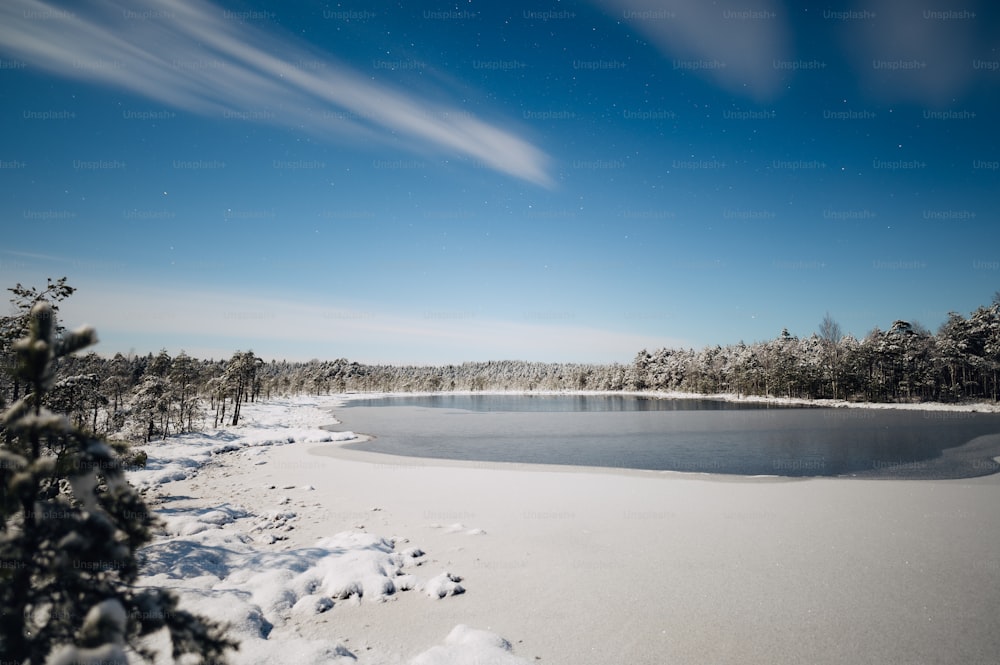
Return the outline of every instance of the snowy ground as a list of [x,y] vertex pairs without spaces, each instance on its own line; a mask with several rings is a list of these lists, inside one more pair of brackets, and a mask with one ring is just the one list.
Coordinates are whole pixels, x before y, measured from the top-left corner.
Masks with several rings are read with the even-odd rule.
[[167,527],[147,552],[146,582],[177,588],[186,607],[231,623],[244,648],[230,659],[234,663],[373,663],[394,665],[568,663],[839,663],[843,662],[994,663],[1000,640],[1000,476],[950,481],[900,481],[748,479],[657,472],[465,462],[394,457],[343,448],[336,440],[353,440],[353,433],[323,431],[338,398],[306,397],[246,405],[244,426],[150,444],[148,468],[131,474],[134,483],[146,487]]
[[[240,470],[273,464],[269,453],[274,446],[356,440],[354,433],[322,431],[316,426],[333,422],[329,412],[319,409],[315,400],[299,399],[247,405],[241,426],[204,434],[183,435],[145,447],[149,454],[146,469],[129,472],[131,483],[144,490],[163,522],[162,534],[143,551],[143,585],[168,586],[180,594],[184,608],[229,624],[242,648],[229,659],[235,664],[397,663],[397,656],[351,645],[350,635],[336,632],[321,638],[304,638],[296,625],[337,608],[386,603],[406,592],[424,596],[429,604],[464,593],[460,576],[427,562],[427,555],[402,536],[383,537],[366,531],[362,512],[347,520],[330,520],[328,536],[307,539],[289,537],[302,522],[328,509],[322,502],[308,501],[316,487],[287,480],[283,484],[263,483],[251,488]],[[414,665],[476,662],[518,665],[528,662],[512,656],[510,644],[496,634],[459,624],[447,633],[440,645],[431,645],[408,661]],[[169,653],[161,641],[161,652]]]

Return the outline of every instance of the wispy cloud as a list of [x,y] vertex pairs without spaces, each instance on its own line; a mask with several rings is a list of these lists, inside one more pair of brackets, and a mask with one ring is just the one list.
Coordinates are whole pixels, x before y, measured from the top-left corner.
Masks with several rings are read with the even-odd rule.
[[978,58],[996,60],[996,26],[989,21],[987,4],[973,0],[958,6],[947,3],[927,5],[906,0],[870,0],[866,5],[867,20],[851,22],[845,25],[844,52],[854,64],[859,78],[867,84],[872,94],[890,101],[903,101],[939,105],[954,104],[956,96],[965,94],[975,82],[976,72],[972,62]]
[[28,252],[9,250],[0,250],[0,254],[8,255],[32,259],[39,261],[63,263],[69,262],[71,260],[61,257],[52,255]]
[[671,67],[710,78],[734,94],[765,100],[776,95],[782,84],[782,71],[774,63],[787,57],[789,34],[787,11],[777,0],[760,0],[749,4],[741,0],[719,0],[711,2],[700,2],[688,0],[592,0],[617,19],[622,20],[652,41],[655,46],[672,59]]
[[[889,100],[945,105],[971,88],[977,75],[972,64],[975,59],[996,61],[996,38],[985,0],[969,0],[957,8],[946,3],[931,6],[906,0],[869,0],[861,7],[835,11],[820,7],[805,15],[824,29],[843,36],[840,45],[845,60],[852,63],[859,79],[868,85],[871,95]],[[687,0],[591,0],[647,38],[672,61],[671,67],[707,77],[732,94],[763,100],[782,94],[784,82],[797,59],[811,60],[815,54],[808,52],[793,52],[790,12],[803,12],[798,5],[777,0],[715,0],[706,3]],[[837,16],[845,12],[852,15],[847,21]],[[840,65],[821,61],[823,68]]]
[[58,75],[121,88],[184,111],[219,117],[225,114],[278,125],[302,127],[319,136],[402,143],[411,149],[460,155],[502,173],[543,186],[552,186],[546,153],[511,131],[472,116],[458,109],[371,81],[348,66],[298,40],[242,22],[212,4],[198,0],[149,0],[81,2],[63,6],[40,0],[6,0],[0,4],[0,51]]

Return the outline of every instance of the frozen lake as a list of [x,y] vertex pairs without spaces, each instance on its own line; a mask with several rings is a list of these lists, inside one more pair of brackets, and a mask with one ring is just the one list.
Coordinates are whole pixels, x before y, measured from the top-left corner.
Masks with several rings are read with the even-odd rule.
[[1000,455],[1000,414],[925,411],[792,407],[691,399],[655,399],[632,396],[439,395],[351,399],[336,412],[343,424],[337,427],[375,436],[373,440],[348,447],[399,455],[480,461],[556,464],[750,475],[808,476],[850,476],[874,478],[959,478],[985,475],[1000,470],[993,457]]

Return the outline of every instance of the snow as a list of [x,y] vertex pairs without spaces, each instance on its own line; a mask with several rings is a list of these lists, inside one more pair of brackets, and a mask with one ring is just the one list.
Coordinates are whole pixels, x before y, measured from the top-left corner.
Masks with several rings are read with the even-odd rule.
[[[241,426],[146,445],[155,469],[133,471],[165,526],[146,550],[141,584],[172,587],[184,608],[232,625],[230,635],[244,646],[228,659],[234,665],[295,664],[414,665],[653,662],[897,662],[901,643],[913,659],[929,662],[987,662],[1000,645],[995,618],[1000,542],[1000,475],[955,481],[905,481],[732,479],[624,470],[485,466],[446,460],[407,460],[343,447],[338,442],[356,437],[317,429],[335,420],[327,412],[345,399],[340,396],[247,404]],[[150,645],[164,647],[161,634]]]
[[430,528],[443,530],[443,533],[469,535],[486,535],[486,531],[481,528],[467,528],[463,523],[454,523],[450,525],[443,525],[435,523],[430,525]]
[[[236,427],[216,430],[212,432],[187,434],[171,437],[164,441],[154,441],[144,447],[148,455],[145,468],[132,470],[129,474],[129,481],[138,488],[156,486],[187,478],[214,456],[232,454],[242,455],[252,459],[254,464],[267,464],[267,459],[262,456],[266,448],[299,442],[308,443],[319,443],[356,440],[358,436],[352,432],[331,432],[317,428],[332,417],[315,408],[310,414],[319,419],[310,424],[305,421],[297,408],[292,408],[293,400],[276,400],[244,414],[243,422]],[[287,414],[291,416],[291,424],[283,421]]]
[[[323,444],[357,439],[352,432],[335,433],[318,428],[335,420],[315,402],[303,398],[245,405],[243,423],[237,427],[174,437],[144,446],[148,455],[146,468],[129,471],[130,481],[144,490],[162,524],[156,540],[141,551],[142,573],[138,586],[169,587],[179,595],[183,608],[229,625],[227,636],[240,641],[240,649],[228,658],[235,665],[274,663],[383,663],[396,657],[346,645],[347,639],[299,635],[299,625],[336,609],[384,604],[414,590],[429,603],[465,593],[458,574],[426,565],[427,553],[402,537],[385,537],[365,531],[363,524],[318,538],[308,545],[282,546],[304,517],[298,508],[289,505],[316,491],[315,485],[298,481],[280,485],[283,494],[273,493],[270,505],[248,505],[220,499],[178,501],[170,494],[172,482],[197,482],[199,471],[222,460],[256,466],[269,464],[268,449],[293,443]],[[412,663],[527,663],[511,654],[509,643],[497,636],[458,625],[441,646],[415,645],[413,650],[426,649]],[[89,653],[76,649],[60,653],[53,662],[64,664],[114,661],[120,654],[113,650]],[[111,623],[117,615],[103,604],[92,611],[94,622]],[[150,644],[166,654],[163,634],[150,638]],[[276,486],[270,483],[260,489],[269,497]]]
[[429,596],[433,598],[443,598],[448,596],[462,594],[466,590],[458,583],[463,580],[460,576],[454,575],[448,572],[444,572],[428,581],[423,588],[424,592]]
[[127,665],[128,661],[123,648],[116,644],[108,644],[92,649],[77,648],[70,646],[55,649],[46,661],[47,665]]
[[411,661],[411,665],[470,665],[475,662],[485,665],[520,665],[527,662],[511,654],[511,646],[509,642],[492,632],[470,628],[461,623],[453,629],[446,638],[443,646],[436,646],[419,655]]
[[127,659],[123,648],[127,622],[127,615],[120,601],[116,599],[107,599],[90,608],[81,627],[81,635],[90,640],[107,642],[98,647],[90,649],[67,646],[55,649],[46,662],[50,665],[127,665]]

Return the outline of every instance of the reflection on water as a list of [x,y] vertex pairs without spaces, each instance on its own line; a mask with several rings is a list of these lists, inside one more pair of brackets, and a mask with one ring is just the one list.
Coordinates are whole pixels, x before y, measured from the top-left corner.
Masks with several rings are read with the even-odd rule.
[[374,441],[349,446],[392,454],[482,461],[560,464],[751,475],[809,476],[850,476],[880,478],[953,478],[985,475],[1000,470],[992,457],[1000,455],[1000,414],[797,407],[687,399],[660,399],[629,396],[588,396],[464,395],[444,394],[424,397],[401,396],[352,400],[336,414],[346,429],[374,434]]
[[667,399],[630,395],[542,395],[520,394],[503,395],[487,394],[442,394],[419,396],[398,395],[376,398],[353,399],[346,405],[350,407],[387,406],[411,406],[460,409],[478,412],[596,412],[623,411],[760,410],[798,408],[802,407],[744,402],[726,402],[721,400],[699,399]]

